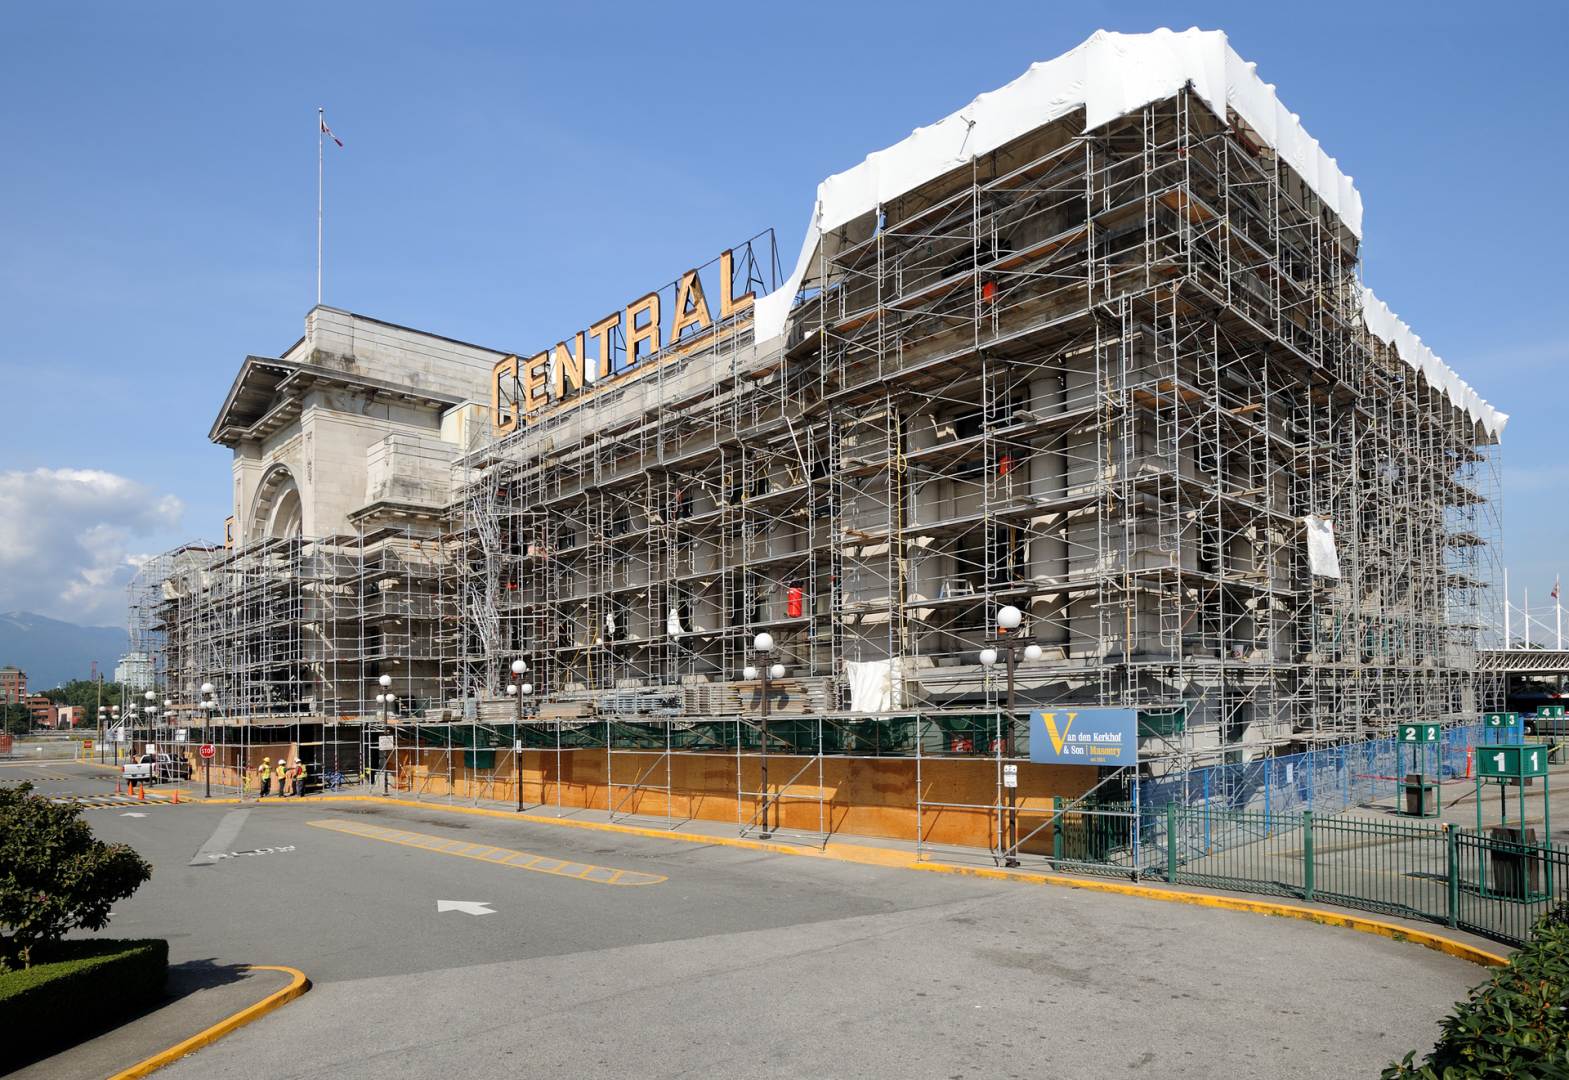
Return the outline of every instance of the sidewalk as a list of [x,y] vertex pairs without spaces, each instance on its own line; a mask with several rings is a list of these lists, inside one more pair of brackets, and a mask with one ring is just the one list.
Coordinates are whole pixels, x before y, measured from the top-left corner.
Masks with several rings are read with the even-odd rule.
[[[16,1080],[57,1080],[61,1077],[112,1077],[254,1005],[290,984],[292,977],[284,971],[217,965],[203,960],[170,966],[166,1003],[82,1043],[10,1074]],[[91,1025],[91,1002],[83,1002],[83,1026]]]
[[[1345,816],[1432,824],[1449,823],[1465,829],[1475,829],[1477,824],[1477,789],[1475,779],[1445,781],[1438,788],[1439,816],[1426,818],[1408,817],[1398,812],[1404,805],[1404,796],[1388,798],[1359,805],[1344,812]],[[1526,826],[1542,828],[1544,805],[1550,806],[1553,828],[1552,840],[1559,842],[1569,841],[1569,764],[1550,767],[1545,786],[1539,782],[1525,787]],[[1484,781],[1481,786],[1482,821],[1484,829],[1503,822],[1498,783]],[[1503,784],[1509,825],[1519,825],[1519,788]],[[1544,793],[1551,793],[1550,804],[1544,803]],[[1550,838],[1541,834],[1538,842],[1545,842]]]

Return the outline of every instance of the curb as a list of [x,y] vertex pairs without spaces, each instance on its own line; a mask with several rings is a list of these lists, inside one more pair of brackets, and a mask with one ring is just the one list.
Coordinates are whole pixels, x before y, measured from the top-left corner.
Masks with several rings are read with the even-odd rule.
[[310,988],[310,981],[303,972],[291,967],[267,965],[248,965],[248,971],[281,971],[293,976],[289,985],[179,1043],[111,1076],[109,1080],[136,1080],[215,1042],[226,1035],[258,1019],[300,996]]
[[1416,944],[1485,967],[1505,966],[1509,961],[1505,957],[1436,933],[1351,914],[1284,903],[1050,874],[1030,873],[999,868],[973,867],[919,860],[905,852],[877,847],[848,846],[832,852],[733,837],[704,836],[608,822],[574,820],[478,807],[454,806],[377,796],[352,795],[307,797],[306,802],[361,802],[500,818],[506,820],[579,828],[651,838],[728,847],[859,864],[1087,890],[1204,907],[1301,920]]

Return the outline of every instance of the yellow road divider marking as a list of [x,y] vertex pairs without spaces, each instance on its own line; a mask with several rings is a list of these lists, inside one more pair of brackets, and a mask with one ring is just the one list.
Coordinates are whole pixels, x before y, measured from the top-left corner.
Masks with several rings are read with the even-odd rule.
[[191,1037],[112,1076],[109,1080],[137,1080],[214,1042],[235,1030],[250,1023],[305,993],[310,987],[309,981],[303,972],[291,967],[266,965],[249,965],[247,971],[279,971],[292,976],[289,984],[252,1005],[235,1013]]
[[573,860],[540,855],[491,845],[434,836],[359,822],[334,819],[308,821],[311,826],[355,836],[412,847],[438,854],[467,858],[496,865],[565,877],[597,884],[624,886],[654,885],[667,881],[666,875],[604,867]]

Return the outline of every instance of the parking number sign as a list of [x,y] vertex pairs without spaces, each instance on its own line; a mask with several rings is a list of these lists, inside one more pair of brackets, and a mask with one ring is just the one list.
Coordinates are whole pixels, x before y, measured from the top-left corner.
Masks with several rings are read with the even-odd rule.
[[1546,775],[1546,749],[1541,746],[1501,746],[1481,749],[1477,759],[1479,776],[1502,778],[1520,778]]
[[1427,724],[1401,724],[1399,730],[1399,741],[1404,744],[1435,743],[1439,741],[1440,726],[1434,722]]

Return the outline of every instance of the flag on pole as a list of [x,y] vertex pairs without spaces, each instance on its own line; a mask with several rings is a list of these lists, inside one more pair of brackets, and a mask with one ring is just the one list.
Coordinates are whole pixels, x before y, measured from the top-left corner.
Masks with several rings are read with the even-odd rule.
[[1555,583],[1550,595],[1552,599],[1557,600],[1560,594],[1559,584],[1559,577],[1555,575]]
[[332,140],[338,147],[343,148],[345,144],[332,131],[325,122],[324,113],[319,114],[320,131]]

